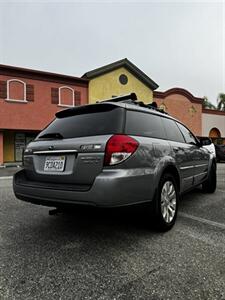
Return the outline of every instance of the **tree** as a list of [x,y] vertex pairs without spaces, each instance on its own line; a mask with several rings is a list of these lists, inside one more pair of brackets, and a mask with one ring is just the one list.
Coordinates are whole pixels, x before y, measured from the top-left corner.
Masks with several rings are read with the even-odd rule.
[[211,103],[205,95],[203,98],[203,107],[207,109],[216,109],[216,106]]
[[217,109],[223,111],[225,111],[225,93],[220,93],[218,96],[217,101],[218,105],[217,103]]

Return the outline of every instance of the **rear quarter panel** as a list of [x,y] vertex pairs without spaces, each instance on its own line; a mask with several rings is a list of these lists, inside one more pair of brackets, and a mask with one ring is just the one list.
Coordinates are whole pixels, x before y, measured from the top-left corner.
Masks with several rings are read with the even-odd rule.
[[129,169],[134,176],[134,181],[129,184],[140,185],[142,188],[142,193],[141,198],[145,199],[152,200],[153,198],[163,172],[167,166],[172,164],[175,165],[175,162],[171,155],[171,149],[169,144],[167,140],[152,138],[136,136],[130,136],[139,142],[139,146],[137,150],[128,160],[124,162],[120,165],[114,166],[114,168],[120,168]]

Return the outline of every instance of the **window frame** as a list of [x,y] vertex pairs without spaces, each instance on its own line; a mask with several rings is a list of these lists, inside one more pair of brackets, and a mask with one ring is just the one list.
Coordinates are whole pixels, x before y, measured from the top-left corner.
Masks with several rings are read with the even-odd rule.
[[[5,100],[9,102],[25,103],[29,103],[28,102],[26,98],[26,83],[24,81],[17,79],[11,79],[7,80],[7,98]],[[13,99],[9,97],[10,91],[10,83],[12,83],[13,82],[18,82],[23,84],[24,99]]]
[[[59,90],[59,101],[58,106],[63,107],[70,107],[68,108],[72,107],[75,107],[75,98],[74,93],[75,93],[74,89],[68,86],[62,86],[58,88]],[[64,104],[61,103],[61,90],[63,89],[67,89],[71,91],[72,91],[72,105]]]

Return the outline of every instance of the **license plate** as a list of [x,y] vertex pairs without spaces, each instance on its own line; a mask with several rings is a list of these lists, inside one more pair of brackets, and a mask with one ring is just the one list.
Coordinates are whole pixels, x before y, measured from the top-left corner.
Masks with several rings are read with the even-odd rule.
[[46,157],[45,161],[44,170],[45,171],[58,172],[62,172],[64,171],[65,163],[65,156],[53,156],[49,157]]

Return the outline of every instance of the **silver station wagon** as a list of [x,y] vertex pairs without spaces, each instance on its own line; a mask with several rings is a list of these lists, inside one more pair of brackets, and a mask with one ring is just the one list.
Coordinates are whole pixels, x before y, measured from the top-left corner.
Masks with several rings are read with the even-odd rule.
[[151,106],[137,100],[136,95],[132,94],[114,98],[99,103],[67,109],[56,113],[56,118],[27,147],[24,153],[24,169],[15,174],[13,184],[15,196],[22,200],[51,207],[62,208],[69,205],[79,204],[106,207],[122,206],[146,203],[149,208],[149,219],[153,220],[161,230],[169,230],[174,224],[176,219],[179,199],[181,194],[201,185],[204,192],[214,193],[216,186],[216,161],[212,154],[202,146],[212,143],[206,138],[199,140],[179,121]]

